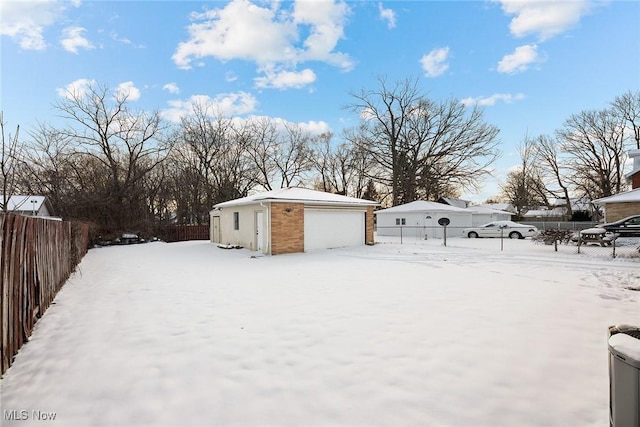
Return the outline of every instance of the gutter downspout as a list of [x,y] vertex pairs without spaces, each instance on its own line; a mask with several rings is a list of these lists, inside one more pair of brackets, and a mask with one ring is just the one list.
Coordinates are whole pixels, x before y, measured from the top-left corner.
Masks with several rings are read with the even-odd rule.
[[[267,225],[266,229],[267,235],[267,248],[266,253],[267,255],[271,255],[271,214],[270,207],[264,205],[264,202],[260,201],[259,204],[265,211],[267,215]],[[263,248],[263,253],[265,253],[264,249]]]

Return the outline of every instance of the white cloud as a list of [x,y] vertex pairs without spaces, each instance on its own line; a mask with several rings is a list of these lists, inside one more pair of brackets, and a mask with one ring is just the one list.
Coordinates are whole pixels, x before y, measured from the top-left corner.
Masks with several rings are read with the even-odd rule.
[[[287,2],[272,2],[269,7],[260,7],[263,3],[246,0],[232,0],[223,8],[192,15],[192,23],[188,28],[190,39],[179,44],[172,58],[177,67],[188,69],[192,67],[194,61],[207,57],[213,57],[223,61],[238,59],[255,62],[259,71],[277,69],[281,72],[289,72],[309,77],[308,71],[296,72],[296,66],[303,61],[319,61],[331,64],[347,71],[353,67],[353,62],[347,54],[335,51],[337,44],[344,36],[343,30],[349,10],[345,2],[332,0],[314,1],[299,0],[293,3],[293,9],[284,9],[283,6],[292,4]],[[259,78],[261,82],[268,81],[272,77],[268,75]]]
[[530,34],[537,34],[541,42],[547,40],[572,28],[579,22],[581,18],[591,10],[593,4],[588,0],[552,1],[530,0],[499,0],[506,15],[515,15],[510,24],[510,31],[514,37],[523,37]]
[[65,3],[46,0],[16,1],[10,1],[2,0],[0,3],[0,35],[4,35],[9,37],[18,43],[22,49],[29,50],[44,50],[48,46],[43,34],[46,28],[52,25],[62,18],[65,10]]
[[172,58],[177,65],[182,68],[190,68],[193,59],[211,56],[224,61],[235,59],[241,59],[263,63],[278,61],[294,60],[296,52],[291,43],[296,37],[295,25],[291,22],[278,22],[275,9],[262,8],[246,0],[233,0],[222,9],[216,9],[200,14],[192,14],[193,23],[188,27],[190,39],[179,44]]
[[387,25],[389,29],[395,28],[396,26],[396,15],[393,9],[385,9],[382,5],[382,3],[379,3],[378,6],[379,11],[379,15],[381,19],[387,22]]
[[427,77],[436,77],[442,75],[449,67],[447,61],[449,57],[449,48],[447,47],[432,50],[421,58],[420,62],[424,71]]
[[340,1],[336,2],[332,0],[319,1],[297,0],[295,3],[293,16],[296,26],[305,26],[309,34],[303,43],[305,49],[298,49],[299,53],[297,60],[312,60],[323,61],[347,70],[353,68],[353,63],[346,54],[333,51],[339,41],[344,35],[344,26],[349,10],[346,3]]
[[84,27],[68,27],[62,30],[62,35],[61,44],[66,51],[73,53],[78,53],[78,48],[91,49],[95,47],[82,35],[86,30]]
[[119,84],[116,89],[115,93],[117,98],[122,99],[120,98],[125,98],[129,101],[136,101],[140,99],[141,94],[139,89],[135,87],[133,81],[124,82]]
[[84,97],[88,92],[90,87],[96,85],[96,81],[91,79],[79,79],[72,82],[63,88],[58,88],[57,92],[59,96],[64,97],[68,99],[76,99]]
[[291,71],[274,72],[268,71],[264,77],[258,77],[255,79],[256,87],[261,88],[275,88],[279,89],[294,88],[301,88],[316,81],[316,74],[310,69],[305,69],[299,72]]
[[163,86],[163,90],[165,90],[172,94],[177,94],[181,91],[180,90],[176,83],[172,82],[170,83],[168,83]]
[[308,122],[302,122],[298,123],[302,129],[302,130],[307,132],[312,136],[333,132],[329,124],[323,121],[310,121]]
[[517,47],[513,53],[505,55],[499,62],[497,69],[499,73],[514,74],[527,70],[532,63],[540,62],[540,60],[537,49],[537,45],[525,45]]
[[331,133],[332,130],[329,124],[323,121],[293,122],[277,117],[259,116],[253,115],[246,118],[234,118],[233,121],[240,126],[255,123],[263,123],[265,120],[273,124],[277,132],[286,138],[286,129],[292,126],[297,127],[303,132],[311,136],[316,136],[325,133]]
[[179,122],[182,116],[191,114],[196,106],[206,111],[210,111],[212,115],[217,114],[227,117],[239,115],[248,114],[254,111],[257,105],[257,99],[252,95],[245,92],[220,94],[214,98],[204,95],[193,95],[187,101],[179,100],[169,101],[169,108],[162,111],[162,116],[171,121],[175,122]]
[[511,104],[517,101],[523,100],[525,98],[524,94],[520,93],[514,95],[512,94],[497,93],[492,95],[488,97],[479,97],[475,98],[471,97],[467,98],[461,100],[461,103],[466,106],[472,105],[485,106],[493,106],[499,101],[500,101],[506,104]]

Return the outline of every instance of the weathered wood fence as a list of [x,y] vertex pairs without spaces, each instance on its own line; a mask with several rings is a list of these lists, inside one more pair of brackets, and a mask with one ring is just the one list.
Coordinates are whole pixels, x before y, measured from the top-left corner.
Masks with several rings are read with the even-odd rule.
[[2,375],[11,365],[14,357],[20,348],[28,339],[38,318],[42,316],[87,251],[89,243],[89,225],[81,223],[49,220],[12,214],[7,214],[0,217],[0,234],[1,238],[0,251],[0,313],[1,325],[0,366]]
[[210,233],[210,229],[209,225],[206,224],[202,225],[180,225],[163,227],[159,234],[160,234],[165,241],[172,242],[194,240],[209,240]]

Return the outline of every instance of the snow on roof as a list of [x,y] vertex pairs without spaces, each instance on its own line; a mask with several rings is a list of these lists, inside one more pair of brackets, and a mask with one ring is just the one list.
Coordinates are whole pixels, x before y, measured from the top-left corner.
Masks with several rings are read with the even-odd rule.
[[[572,210],[589,210],[591,203],[589,199],[585,198],[570,198],[569,201],[570,201]],[[565,198],[558,198],[554,200],[553,206],[559,208],[566,207],[567,203]]]
[[522,216],[526,218],[545,217],[555,217],[560,216],[564,213],[554,209],[541,209],[535,210],[531,209],[526,212],[526,213]]
[[465,200],[461,199],[446,197],[441,197],[441,201],[442,199],[447,204],[452,206],[462,208],[466,208],[470,202]]
[[266,201],[303,202],[318,202],[324,204],[361,205],[370,206],[376,206],[380,204],[369,200],[361,199],[320,191],[296,187],[289,187],[265,192],[217,204],[213,208],[220,208],[254,203]]
[[470,213],[469,210],[435,202],[429,201],[416,201],[377,211],[376,214],[379,213],[422,212],[461,212]]
[[631,180],[633,176],[640,172],[640,148],[638,149],[634,149],[629,151],[628,153],[629,159],[633,160],[632,168],[631,172],[625,174],[625,178],[629,180]]
[[497,214],[510,215],[514,215],[514,213],[502,210],[492,208],[483,206],[471,206],[467,208],[467,210],[477,214]]
[[598,199],[592,202],[599,205],[610,203],[640,202],[640,188],[636,189],[614,195]]
[[[45,202],[46,198],[45,196],[26,195],[13,195],[8,198],[7,204],[7,211],[23,211],[27,212],[38,211]],[[4,196],[0,194],[0,203],[4,203]]]
[[[480,204],[472,206],[469,206],[475,208],[479,207],[493,209],[501,211],[508,211],[513,210],[513,206],[509,203],[487,203],[483,204]],[[514,212],[509,212],[512,213]]]

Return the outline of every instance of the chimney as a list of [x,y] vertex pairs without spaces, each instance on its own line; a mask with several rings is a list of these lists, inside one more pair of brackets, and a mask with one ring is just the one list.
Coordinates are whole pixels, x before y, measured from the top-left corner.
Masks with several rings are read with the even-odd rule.
[[640,149],[634,149],[629,151],[628,156],[633,159],[632,171],[629,176],[632,185],[632,189],[640,188]]

